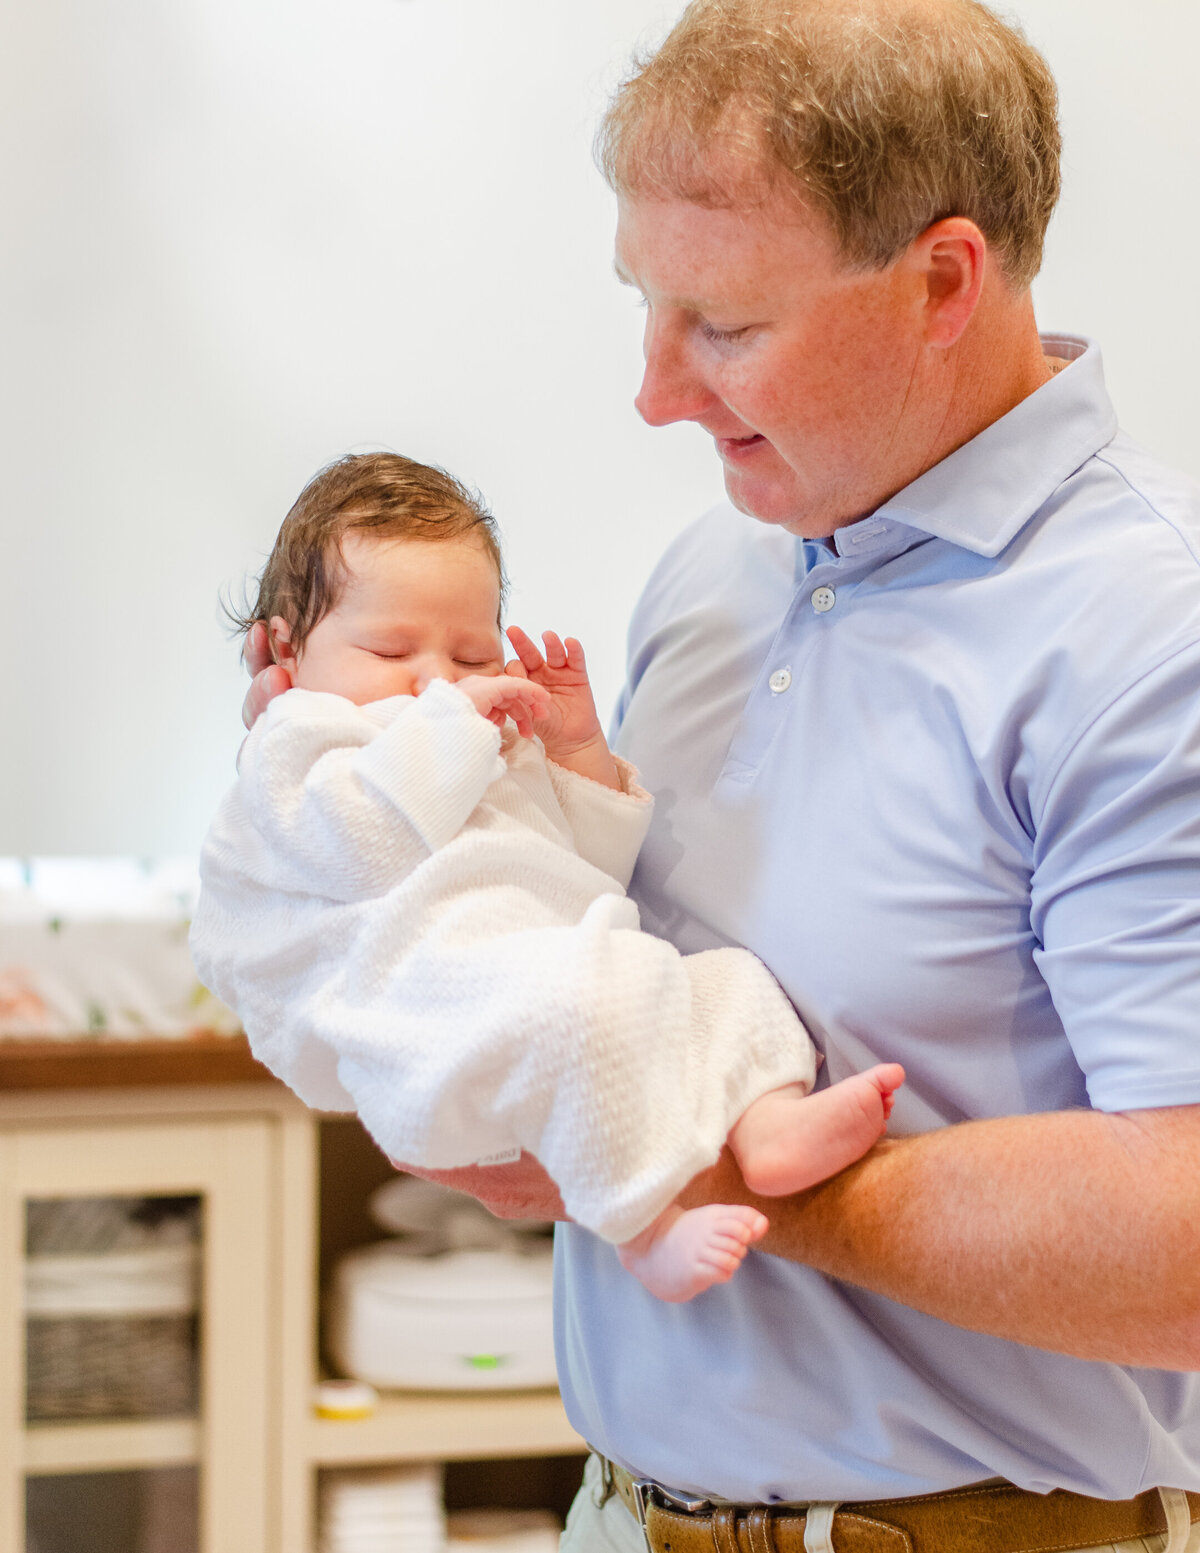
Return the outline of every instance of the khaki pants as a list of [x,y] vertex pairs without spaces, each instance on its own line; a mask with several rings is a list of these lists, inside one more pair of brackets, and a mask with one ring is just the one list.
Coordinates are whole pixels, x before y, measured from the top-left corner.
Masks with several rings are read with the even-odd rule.
[[[614,1494],[601,1508],[596,1507],[602,1491],[599,1461],[593,1456],[587,1460],[583,1484],[572,1506],[560,1544],[560,1553],[645,1553],[645,1544],[640,1530],[623,1502]],[[1189,1531],[1177,1536],[1175,1546],[1168,1549],[1168,1537],[1164,1533],[1104,1546],[1086,1553],[1200,1553],[1200,1522]]]

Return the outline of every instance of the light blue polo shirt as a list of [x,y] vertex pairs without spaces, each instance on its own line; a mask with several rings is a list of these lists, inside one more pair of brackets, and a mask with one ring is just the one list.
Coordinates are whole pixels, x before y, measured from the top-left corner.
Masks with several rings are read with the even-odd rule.
[[[741,943],[761,957],[789,994],[825,1056],[829,1080],[893,1058],[908,1070],[890,1128],[901,1135],[977,1118],[1082,1106],[1108,1110],[1200,1102],[1200,493],[1118,434],[1095,346],[1049,337],[1046,348],[1073,363],[1013,411],[832,542],[806,542],[720,506],[684,533],[657,568],[634,618],[617,747],[638,766],[658,805],[632,886],[645,926],[687,951]],[[620,1268],[613,1249],[572,1225],[559,1234],[557,1307],[559,1370],[571,1421],[598,1449],[669,1486],[741,1501],[857,1499],[923,1493],[999,1475],[1027,1488],[1125,1498],[1158,1483],[1200,1490],[1200,1377],[1084,1362],[966,1331],[755,1251],[732,1281],[681,1307],[657,1302]]]

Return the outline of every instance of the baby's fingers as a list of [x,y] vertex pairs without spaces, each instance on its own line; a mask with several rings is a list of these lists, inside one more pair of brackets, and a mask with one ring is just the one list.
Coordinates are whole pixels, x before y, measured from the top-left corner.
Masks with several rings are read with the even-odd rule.
[[563,643],[556,633],[549,631],[543,633],[543,642],[545,649],[545,656],[548,666],[555,669],[560,669],[566,666],[568,662],[568,655]]
[[543,715],[550,708],[551,698],[545,690],[529,681],[518,679],[512,685],[512,689],[520,693],[507,698],[507,713],[516,726],[522,738],[532,738],[534,720]]
[[511,703],[521,705],[527,708],[535,715],[542,714],[552,706],[552,699],[548,691],[543,687],[529,680],[518,679],[510,686],[514,694],[511,699]]
[[529,737],[532,732],[532,720],[545,715],[551,704],[549,693],[542,687],[525,678],[505,676],[499,680],[496,689],[496,702],[514,722],[523,737]]
[[567,667],[586,675],[586,662],[583,647],[577,638],[566,638],[564,643]]
[[535,673],[545,665],[541,651],[529,636],[519,627],[511,626],[506,629],[506,634],[526,673],[531,674]]

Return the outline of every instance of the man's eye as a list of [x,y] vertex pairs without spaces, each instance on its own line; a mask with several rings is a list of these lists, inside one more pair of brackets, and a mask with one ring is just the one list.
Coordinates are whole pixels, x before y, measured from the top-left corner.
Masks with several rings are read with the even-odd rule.
[[748,326],[731,329],[721,329],[702,319],[699,322],[699,329],[704,338],[714,343],[729,343],[737,340],[749,332]]

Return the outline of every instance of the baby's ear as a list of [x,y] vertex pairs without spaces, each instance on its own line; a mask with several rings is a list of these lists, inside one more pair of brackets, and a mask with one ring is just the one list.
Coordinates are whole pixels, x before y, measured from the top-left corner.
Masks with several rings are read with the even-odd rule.
[[268,636],[273,658],[285,671],[294,687],[296,681],[297,655],[291,643],[292,632],[289,623],[282,617],[276,616],[270,618],[268,625]]

